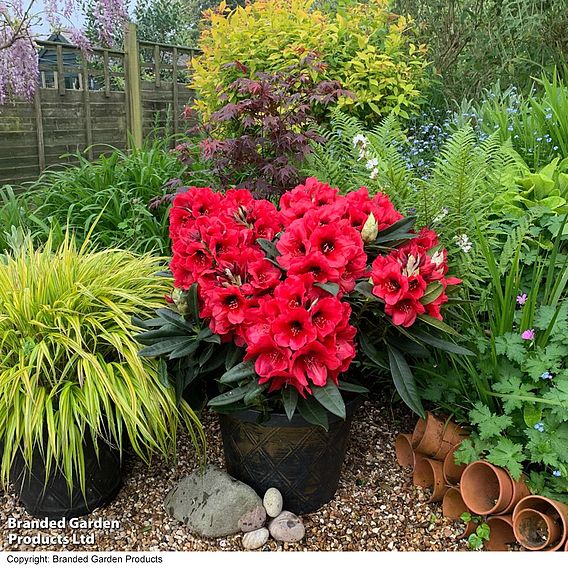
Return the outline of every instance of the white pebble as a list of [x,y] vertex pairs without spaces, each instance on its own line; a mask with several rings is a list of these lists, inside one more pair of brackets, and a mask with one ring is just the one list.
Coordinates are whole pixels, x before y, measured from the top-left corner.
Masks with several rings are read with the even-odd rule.
[[278,516],[282,512],[283,506],[283,498],[281,492],[276,488],[272,487],[267,490],[264,496],[263,503],[265,509],[268,516],[274,518]]

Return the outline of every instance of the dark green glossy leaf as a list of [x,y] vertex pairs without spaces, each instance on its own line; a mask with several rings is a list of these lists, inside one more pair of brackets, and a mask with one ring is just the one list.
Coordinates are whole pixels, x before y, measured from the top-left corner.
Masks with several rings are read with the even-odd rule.
[[387,344],[387,349],[391,374],[397,391],[408,407],[421,417],[425,416],[424,410],[422,404],[411,369],[401,353],[397,349],[392,346]]
[[426,314],[422,314],[418,316],[419,321],[420,320],[435,328],[445,332],[451,335],[458,336],[459,338],[459,335],[453,328],[441,321],[433,317]]
[[233,367],[224,373],[220,379],[220,382],[224,384],[234,383],[244,378],[251,377],[256,374],[253,363],[249,361],[243,362]]
[[314,396],[319,403],[331,413],[345,420],[346,414],[345,405],[341,394],[337,386],[329,379],[323,387],[314,386],[312,390]]
[[208,404],[213,407],[221,406],[238,402],[242,400],[249,390],[249,385],[245,385],[240,387],[234,388],[211,399]]
[[168,356],[170,360],[186,357],[192,354],[196,351],[199,346],[199,342],[195,341],[191,338],[185,338],[185,343],[174,349],[170,352]]
[[441,295],[444,290],[443,285],[438,281],[433,281],[435,282],[430,282],[426,288],[424,295],[420,299],[421,304],[426,305],[434,301]]
[[360,346],[363,351],[370,361],[380,368],[383,369],[388,370],[386,363],[381,357],[381,355],[375,347],[368,336],[363,332],[361,330],[358,336]]
[[242,361],[244,354],[243,349],[238,347],[231,343],[225,359],[225,368],[227,371],[232,368],[236,365],[238,361]]
[[363,394],[369,393],[369,389],[361,385],[356,384],[343,381],[340,380],[338,388],[342,391]]
[[267,387],[267,384],[260,385],[256,382],[252,382],[248,385],[249,389],[244,398],[244,403],[248,405],[252,403]]
[[298,392],[295,387],[288,386],[281,391],[283,404],[286,414],[289,420],[292,420],[292,418],[296,409],[298,401]]
[[199,317],[198,295],[197,292],[197,283],[195,283],[189,288],[188,293],[187,301],[189,308],[189,312],[191,316],[193,321],[198,322],[200,318]]
[[433,336],[422,330],[414,329],[411,333],[416,338],[432,346],[448,352],[466,356],[471,356],[475,354],[466,348]]
[[279,254],[278,250],[273,242],[267,239],[260,238],[256,241],[261,248],[266,254],[268,258],[274,260]]
[[299,398],[297,407],[300,414],[307,422],[321,427],[328,432],[328,418],[325,409],[314,399],[310,397],[307,399]]
[[375,301],[379,301],[379,298],[372,293],[373,286],[370,282],[366,281],[356,283],[355,290],[362,295],[367,298]]
[[330,282],[326,282],[328,283],[315,283],[314,285],[326,291],[336,297],[339,292],[340,288],[338,284]]
[[178,337],[165,340],[146,347],[139,351],[139,355],[142,357],[155,357],[168,354],[170,353],[180,346],[185,345],[188,341],[192,343],[192,340],[184,336],[182,337]]

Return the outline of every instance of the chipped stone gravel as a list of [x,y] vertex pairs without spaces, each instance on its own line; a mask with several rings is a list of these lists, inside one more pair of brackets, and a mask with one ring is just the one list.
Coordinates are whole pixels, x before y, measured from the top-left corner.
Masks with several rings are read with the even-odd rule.
[[[410,472],[398,466],[395,458],[394,441],[397,434],[411,431],[416,419],[403,408],[393,408],[386,399],[366,402],[358,409],[354,418],[350,442],[338,490],[333,500],[316,512],[302,517],[307,532],[304,540],[297,543],[281,543],[270,539],[261,550],[331,551],[443,551],[468,550],[466,541],[455,537],[461,530],[453,522],[442,517],[441,503],[427,504],[428,492],[412,485]],[[84,534],[94,534],[95,544],[41,545],[8,545],[8,533],[30,537],[39,534],[72,538],[83,531],[69,529],[41,530],[7,528],[8,518],[31,519],[13,494],[0,493],[0,551],[62,550],[83,551],[243,551],[241,534],[219,539],[206,539],[193,536],[184,525],[168,515],[163,506],[165,496],[174,485],[196,467],[195,455],[187,436],[180,435],[177,464],[166,464],[158,460],[148,466],[133,456],[126,460],[123,486],[115,502],[92,513],[91,517],[120,521],[120,529],[96,529]],[[202,419],[207,434],[209,461],[223,467],[223,455],[218,422],[216,414],[206,412]]]

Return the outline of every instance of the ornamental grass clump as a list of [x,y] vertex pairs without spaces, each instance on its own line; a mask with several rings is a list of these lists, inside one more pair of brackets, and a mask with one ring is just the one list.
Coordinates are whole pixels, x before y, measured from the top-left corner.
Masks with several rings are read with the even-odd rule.
[[147,356],[167,356],[178,391],[182,392],[197,379],[205,377],[219,389],[205,388],[211,406],[224,413],[254,406],[268,412],[282,407],[291,419],[296,409],[306,420],[327,427],[326,410],[345,418],[345,405],[340,391],[363,392],[366,388],[343,380],[360,347],[367,365],[390,372],[401,398],[420,415],[423,411],[405,355],[404,342],[433,345],[461,352],[459,346],[430,335],[429,327],[452,331],[442,320],[441,308],[447,303],[449,290],[460,281],[447,275],[446,254],[433,231],[426,228],[417,233],[411,230],[412,220],[403,218],[386,195],[379,193],[371,198],[364,187],[345,196],[313,177],[281,196],[279,209],[269,201],[253,198],[248,190],[228,190],[224,195],[207,188],[193,188],[175,197],[169,220],[173,254],[171,265],[176,291],[172,300],[176,310],[159,310],[158,317],[144,324],[148,331],[139,335],[139,340],[147,345],[140,353]]
[[14,250],[0,257],[0,414],[1,482],[5,485],[9,480],[11,466],[20,452],[30,468],[35,450],[39,450],[45,460],[46,474],[59,470],[64,474],[70,489],[77,479],[83,492],[87,473],[83,459],[83,442],[90,434],[95,445],[104,442],[123,452],[128,441],[136,455],[147,461],[155,454],[171,456],[175,450],[177,428],[181,423],[187,427],[194,445],[199,450],[204,441],[201,425],[186,401],[176,405],[175,394],[163,377],[156,362],[139,358],[131,321],[134,316],[145,318],[160,305],[167,287],[167,280],[155,276],[160,264],[151,255],[139,256],[121,250],[89,251],[86,244],[79,248],[68,235],[59,247],[54,248],[50,238],[43,248],[34,248],[30,238],[21,239]]

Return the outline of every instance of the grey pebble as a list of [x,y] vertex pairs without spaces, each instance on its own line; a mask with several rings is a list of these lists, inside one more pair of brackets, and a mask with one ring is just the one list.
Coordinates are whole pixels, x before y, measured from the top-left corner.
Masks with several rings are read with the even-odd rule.
[[281,514],[270,522],[268,527],[271,535],[275,540],[285,542],[297,542],[303,539],[305,535],[305,528],[301,519],[294,514],[288,511],[282,511]]
[[264,546],[268,540],[269,536],[269,532],[265,527],[249,532],[248,532],[243,535],[242,540],[243,548],[247,550],[254,550]]
[[245,533],[257,530],[264,526],[267,516],[265,508],[261,505],[251,511],[244,514],[239,520],[238,524],[241,531]]

